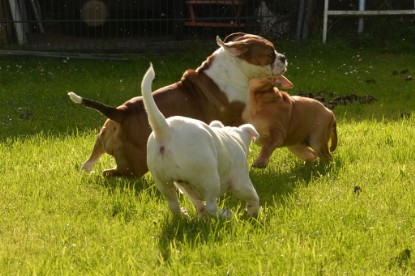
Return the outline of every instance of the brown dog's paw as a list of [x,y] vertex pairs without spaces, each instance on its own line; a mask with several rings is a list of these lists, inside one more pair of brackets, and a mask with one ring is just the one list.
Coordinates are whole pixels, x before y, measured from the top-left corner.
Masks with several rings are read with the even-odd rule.
[[265,160],[260,160],[258,159],[254,161],[252,165],[252,167],[257,168],[266,168],[268,164],[269,163]]
[[121,176],[125,175],[120,172],[115,168],[112,169],[107,169],[102,172],[102,175],[105,177],[115,177]]

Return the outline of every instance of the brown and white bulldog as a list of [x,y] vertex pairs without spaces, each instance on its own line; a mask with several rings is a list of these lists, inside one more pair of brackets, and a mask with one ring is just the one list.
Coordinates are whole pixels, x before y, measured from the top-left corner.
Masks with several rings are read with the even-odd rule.
[[[245,110],[243,116],[245,122],[253,123],[260,136],[255,142],[261,146],[260,156],[254,161],[252,166],[260,168],[266,167],[273,152],[277,148],[282,147],[286,147],[294,154],[305,161],[310,161],[314,160],[318,157],[321,161],[331,160],[332,156],[330,152],[334,151],[337,145],[337,139],[336,120],[332,111],[328,109],[317,100],[305,97],[297,96],[291,96],[287,93],[283,91],[279,91],[274,85],[278,85],[284,88],[292,88],[292,83],[282,75],[281,77],[272,79],[266,78],[255,79],[250,81],[250,105]],[[328,144],[331,138],[331,146],[329,151]]]
[[[287,63],[285,56],[277,52],[271,42],[257,35],[241,33],[233,33],[222,41],[218,36],[216,40],[220,47],[203,62],[200,67],[195,70],[190,69],[185,71],[180,81],[155,91],[153,97],[161,112],[167,117],[178,115],[193,118],[208,123],[214,120],[220,120],[224,125],[237,126],[242,124],[242,113],[249,98],[249,81],[256,78],[269,77],[282,75],[286,71]],[[101,112],[108,118],[104,124],[96,140],[91,156],[81,168],[90,172],[103,153],[107,153],[113,156],[116,162],[116,168],[104,170],[103,174],[107,176],[128,175],[140,177],[148,171],[146,160],[146,143],[151,132],[144,107],[142,97],[134,97],[118,107],[108,106],[96,101],[85,99],[71,92],[67,93],[73,101]]]

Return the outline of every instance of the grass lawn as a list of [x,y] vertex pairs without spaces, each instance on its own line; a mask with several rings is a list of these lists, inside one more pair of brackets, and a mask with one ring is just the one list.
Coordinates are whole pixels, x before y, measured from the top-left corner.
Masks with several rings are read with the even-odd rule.
[[[415,109],[415,48],[401,51],[394,49],[354,47],[334,42],[323,45],[318,43],[296,44],[286,41],[276,47],[288,57],[289,69],[286,76],[295,84],[291,94],[321,91],[338,95],[370,95],[376,98],[374,103],[338,106],[334,109],[338,122],[339,143],[330,165],[305,165],[283,148],[275,152],[267,169],[251,169],[251,178],[261,199],[261,213],[257,219],[246,219],[242,203],[229,194],[221,198],[220,205],[233,209],[233,218],[224,221],[212,220],[201,224],[187,198],[180,197],[190,214],[190,219],[174,219],[149,174],[141,179],[105,179],[99,173],[115,164],[113,158],[106,154],[96,166],[93,175],[78,171],[91,152],[95,137],[105,119],[97,112],[75,105],[67,96],[68,90],[115,106],[138,94],[141,79],[150,62],[154,65],[157,77],[153,87],[157,88],[177,81],[186,68],[196,68],[215,47],[212,40],[212,45],[202,50],[162,55],[154,54],[133,57],[130,61],[94,61],[63,59],[0,58],[0,232],[0,275],[39,275],[133,274],[170,275],[258,275],[415,274]],[[249,162],[259,153],[259,148],[253,144]]]

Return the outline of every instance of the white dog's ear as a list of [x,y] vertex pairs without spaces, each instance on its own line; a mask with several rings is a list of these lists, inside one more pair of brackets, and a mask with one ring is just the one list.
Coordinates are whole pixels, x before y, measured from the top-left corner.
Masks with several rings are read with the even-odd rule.
[[248,133],[250,138],[252,139],[250,140],[254,140],[258,138],[259,137],[259,133],[256,131],[255,127],[251,124],[245,124],[240,127],[243,131],[244,131]]
[[217,127],[221,128],[224,127],[224,124],[221,122],[217,120],[212,121],[209,125],[211,127]]
[[281,76],[275,79],[275,85],[278,86],[279,86],[285,89],[289,89],[293,88],[293,86],[292,82],[288,80],[285,76],[281,75]]
[[232,55],[236,57],[240,56],[246,52],[248,51],[248,49],[244,42],[240,41],[232,42],[233,41],[229,42],[226,43],[221,40],[219,36],[217,36],[216,39],[217,44],[222,47],[228,52]]

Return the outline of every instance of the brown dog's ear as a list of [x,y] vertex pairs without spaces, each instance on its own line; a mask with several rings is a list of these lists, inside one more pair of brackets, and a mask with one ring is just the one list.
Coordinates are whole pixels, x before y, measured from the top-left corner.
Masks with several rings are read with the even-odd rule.
[[239,56],[245,53],[248,49],[245,44],[244,42],[228,42],[226,43],[221,40],[219,36],[217,36],[216,39],[217,44],[222,47],[232,55],[235,56]]
[[281,75],[281,76],[275,79],[275,86],[279,86],[285,89],[289,89],[293,88],[293,86],[292,82],[288,80],[285,76]]
[[224,40],[225,44],[226,42],[235,41],[237,39],[246,35],[246,33],[240,32],[235,32],[237,33],[233,33],[227,36]]

